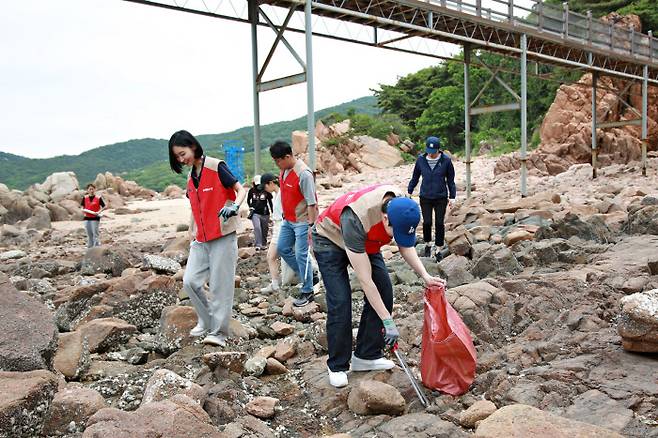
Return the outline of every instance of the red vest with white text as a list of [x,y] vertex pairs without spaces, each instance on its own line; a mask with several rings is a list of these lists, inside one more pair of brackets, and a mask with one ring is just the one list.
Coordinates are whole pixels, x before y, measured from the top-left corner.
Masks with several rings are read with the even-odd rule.
[[[100,196],[95,196],[90,201],[89,196],[84,196],[84,208],[88,210],[96,212],[100,211],[101,207],[100,202]],[[84,215],[87,218],[91,218],[95,219],[99,216],[85,212]]]
[[284,170],[280,174],[281,201],[284,219],[290,222],[300,222],[308,218],[307,203],[302,192],[299,184],[300,180],[300,176],[302,172],[310,169],[302,160],[297,159],[294,167],[289,171],[288,175],[284,178]]
[[341,195],[324,211],[320,215],[316,223],[317,233],[327,238],[344,249],[344,243],[340,229],[340,217],[345,208],[350,207],[355,213],[363,225],[366,236],[365,249],[367,254],[374,254],[379,252],[381,247],[389,243],[393,239],[387,233],[381,218],[381,208],[384,196],[388,193],[392,193],[399,197],[400,191],[396,187],[388,185],[375,185]]
[[207,242],[221,237],[235,231],[237,227],[237,217],[233,217],[227,220],[220,220],[218,213],[228,202],[236,200],[236,194],[233,188],[225,188],[219,179],[218,166],[222,161],[211,157],[205,157],[198,188],[194,186],[191,174],[188,178],[187,187],[187,192],[197,229],[196,238],[197,242]]

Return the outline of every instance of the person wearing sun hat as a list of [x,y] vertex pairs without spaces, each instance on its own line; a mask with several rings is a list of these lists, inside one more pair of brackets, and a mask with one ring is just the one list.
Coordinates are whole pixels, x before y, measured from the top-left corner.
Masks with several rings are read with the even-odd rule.
[[[420,208],[414,200],[404,197],[397,187],[389,185],[374,185],[342,195],[320,214],[312,231],[313,249],[326,291],[327,313],[326,329],[329,355],[327,362],[330,385],[340,388],[348,384],[347,372],[351,367],[352,371],[386,370],[394,367],[394,362],[383,357],[383,347],[394,345],[400,335],[391,315],[393,307],[393,287],[380,248],[394,239],[403,258],[418,275],[430,286],[446,283],[443,279],[430,276],[415,251],[416,229],[420,220]],[[347,269],[351,264],[365,294],[355,348],[352,354],[352,290]]]
[[456,186],[454,181],[455,173],[450,157],[444,152],[440,150],[441,142],[438,137],[431,136],[426,139],[426,152],[418,156],[408,188],[408,195],[412,194],[421,177],[422,181],[419,195],[423,221],[423,238],[425,243],[424,256],[428,258],[431,254],[433,213],[436,225],[435,242],[435,256],[439,262],[441,255],[440,251],[444,244],[445,229],[444,222],[446,207],[452,208],[456,195]]

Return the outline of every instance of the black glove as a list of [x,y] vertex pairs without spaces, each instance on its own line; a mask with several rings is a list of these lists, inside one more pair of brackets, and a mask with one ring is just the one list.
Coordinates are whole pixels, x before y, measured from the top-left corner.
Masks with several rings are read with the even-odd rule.
[[239,205],[237,204],[232,204],[222,208],[218,214],[218,217],[221,219],[226,220],[233,216],[236,216],[238,213]]

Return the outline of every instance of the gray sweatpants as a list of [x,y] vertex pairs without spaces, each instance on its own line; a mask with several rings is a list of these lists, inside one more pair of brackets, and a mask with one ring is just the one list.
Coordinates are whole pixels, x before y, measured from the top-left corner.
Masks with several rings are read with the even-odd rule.
[[96,246],[100,246],[99,231],[99,226],[100,220],[85,220],[85,228],[87,235],[88,239],[87,246],[89,248]]
[[265,248],[267,245],[267,237],[269,229],[269,215],[261,215],[254,213],[252,216],[252,223],[254,228],[255,244],[256,247]]
[[[183,286],[195,309],[200,322],[207,328],[210,334],[229,336],[229,325],[234,294],[234,282],[237,260],[237,236],[235,232],[226,236],[207,242],[192,241],[183,280]],[[207,280],[209,284],[210,300],[205,296],[204,287]]]

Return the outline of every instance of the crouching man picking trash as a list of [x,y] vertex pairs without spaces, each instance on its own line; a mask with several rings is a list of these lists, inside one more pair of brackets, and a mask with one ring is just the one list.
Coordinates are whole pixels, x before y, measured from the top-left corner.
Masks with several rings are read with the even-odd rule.
[[[430,286],[445,283],[443,279],[429,275],[415,251],[416,229],[420,220],[420,209],[414,200],[401,196],[401,192],[392,185],[375,185],[342,195],[319,216],[312,233],[313,248],[325,288],[328,314],[326,327],[329,356],[327,363],[330,384],[337,388],[348,385],[347,370],[358,371],[384,370],[393,368],[395,363],[383,357],[384,345],[391,346],[397,341],[399,334],[391,315],[393,304],[393,288],[380,249],[394,238],[404,259],[417,274]],[[356,348],[352,354],[352,314],[351,289],[347,266],[352,265],[365,294],[365,298],[356,341]]]

